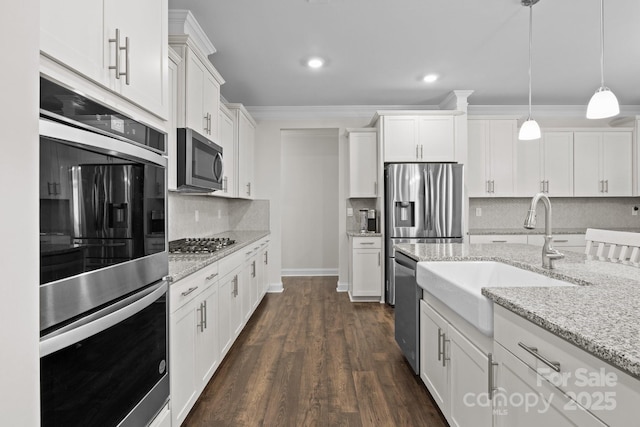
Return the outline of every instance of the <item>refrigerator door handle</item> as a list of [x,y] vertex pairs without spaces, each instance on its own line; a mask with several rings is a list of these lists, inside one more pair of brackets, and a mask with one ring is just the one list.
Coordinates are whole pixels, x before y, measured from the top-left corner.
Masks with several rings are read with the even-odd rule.
[[425,221],[425,230],[432,230],[432,187],[431,170],[424,170],[425,178],[425,211],[424,215]]

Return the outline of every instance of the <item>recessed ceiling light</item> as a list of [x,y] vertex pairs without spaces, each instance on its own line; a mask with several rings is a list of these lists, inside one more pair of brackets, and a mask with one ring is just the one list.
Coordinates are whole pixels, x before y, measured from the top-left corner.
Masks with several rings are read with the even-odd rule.
[[324,64],[324,60],[321,58],[319,58],[315,57],[308,60],[307,65],[311,68],[317,69],[322,67]]
[[438,75],[434,74],[429,74],[424,76],[423,81],[429,83],[435,82],[438,78]]

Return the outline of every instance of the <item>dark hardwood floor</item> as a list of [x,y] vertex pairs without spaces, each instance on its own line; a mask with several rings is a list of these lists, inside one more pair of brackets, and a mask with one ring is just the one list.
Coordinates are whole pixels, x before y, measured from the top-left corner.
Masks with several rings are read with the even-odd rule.
[[336,293],[336,277],[283,278],[285,292],[281,294],[267,294],[203,393],[183,425],[188,426],[424,426],[432,427],[447,426],[419,377],[413,374],[394,340],[393,327],[393,309],[383,304],[373,303],[350,303],[347,293]]

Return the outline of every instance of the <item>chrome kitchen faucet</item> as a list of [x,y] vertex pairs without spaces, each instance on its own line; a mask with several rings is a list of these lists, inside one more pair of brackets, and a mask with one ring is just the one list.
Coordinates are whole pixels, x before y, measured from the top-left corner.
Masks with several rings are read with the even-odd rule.
[[551,221],[552,213],[550,200],[546,194],[542,193],[537,193],[533,198],[528,212],[524,222],[524,228],[529,229],[535,229],[536,223],[536,207],[539,201],[542,200],[545,208],[545,229],[544,244],[542,250],[542,264],[543,268],[550,269],[554,269],[554,260],[564,258],[564,255],[552,247],[552,240]]

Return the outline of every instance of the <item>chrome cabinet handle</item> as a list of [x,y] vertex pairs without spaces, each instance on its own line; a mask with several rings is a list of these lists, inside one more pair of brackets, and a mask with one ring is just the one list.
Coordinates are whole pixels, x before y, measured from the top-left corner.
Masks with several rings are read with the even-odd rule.
[[119,47],[119,50],[124,50],[125,52],[125,71],[124,73],[120,73],[119,72],[120,76],[125,76],[125,83],[126,85],[130,85],[130,63],[129,56],[130,58],[129,52],[130,52],[129,48],[130,46],[129,41],[129,37],[125,37],[125,46],[123,47]]
[[255,259],[252,263],[252,270],[251,277],[254,278],[256,277],[256,264]]
[[267,264],[268,266],[268,251],[265,251],[265,259],[264,264]]
[[488,389],[489,399],[492,400],[493,394],[497,389],[495,385],[495,374],[494,370],[498,363],[494,362],[492,353],[488,353]]
[[490,242],[495,243],[505,243],[508,241],[506,240],[493,240]]
[[545,192],[548,193],[549,193],[550,189],[549,191],[549,182],[547,179],[545,182],[545,189],[546,187]]
[[209,113],[205,113],[204,117],[203,115],[204,123],[204,127],[203,125],[204,133],[208,133],[208,117]]
[[545,357],[541,355],[536,347],[531,347],[526,345],[521,342],[518,342],[518,346],[519,346],[549,367],[555,371],[560,372],[560,362],[554,362],[549,360]]
[[202,302],[203,306],[203,319],[202,321],[204,329],[208,328],[207,327],[207,316],[208,318],[207,309],[207,302],[206,300]]
[[441,329],[442,328],[438,328],[438,361],[441,361],[442,356],[442,352],[441,339],[444,334],[442,334]]
[[212,116],[210,112],[208,115],[208,131],[210,136],[212,133],[212,124],[211,126],[212,120]]
[[443,333],[442,336],[442,358],[443,356],[442,362],[442,366],[445,367],[446,367],[446,361],[448,361],[451,359],[447,357],[446,356],[446,343],[448,343],[451,341],[448,339],[446,339],[446,333]]
[[378,186],[377,182],[374,181],[374,195],[377,195],[378,193]]
[[203,304],[202,302],[197,310],[200,316],[200,321],[196,326],[198,327],[196,328],[200,328],[200,332],[204,332],[204,320],[203,313],[204,311]]
[[556,243],[568,243],[568,240],[566,239],[560,240],[556,239],[552,240]]
[[114,43],[115,45],[115,65],[109,65],[108,70],[115,70],[115,79],[119,79],[121,74],[120,73],[120,31],[117,27],[115,30],[115,38],[108,39],[109,44]]
[[225,176],[223,179],[223,190],[226,194],[228,191],[228,178]]
[[217,276],[218,276],[218,273],[214,273],[206,277],[206,279],[207,281],[211,280]]
[[378,266],[381,266],[381,254],[382,253],[378,252]]
[[419,159],[419,146],[420,145],[416,144],[416,159]]
[[196,287],[189,288],[189,289],[181,293],[182,296],[186,296],[190,294],[196,290],[198,289],[197,285]]
[[540,181],[540,191],[542,192],[546,191],[543,189],[545,189],[544,185],[545,181]]
[[251,182],[247,183],[246,188],[247,186],[247,195],[250,196],[251,194]]
[[603,193],[604,191],[604,182],[605,181],[601,180],[599,182],[599,192]]
[[374,245],[374,242],[360,242],[360,245]]
[[489,193],[490,193],[490,180],[487,180],[486,183],[486,192]]
[[606,180],[604,181],[605,187],[605,193],[608,193],[608,188],[609,190],[608,184],[608,180]]
[[423,159],[424,158],[423,153],[423,146],[421,143],[420,148],[420,159]]

